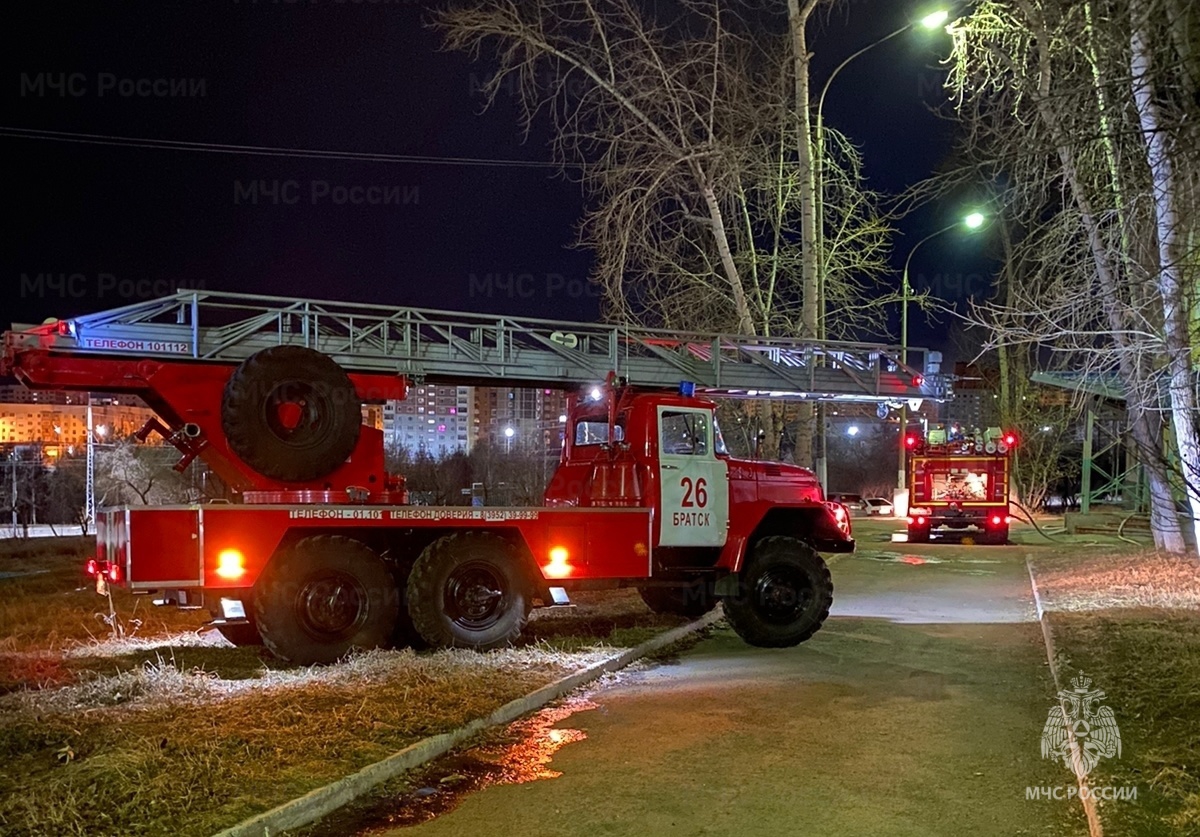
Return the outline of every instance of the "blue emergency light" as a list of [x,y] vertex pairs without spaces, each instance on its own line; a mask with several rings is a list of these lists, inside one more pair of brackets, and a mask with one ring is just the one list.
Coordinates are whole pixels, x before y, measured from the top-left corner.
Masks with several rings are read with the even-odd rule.
[[680,394],[685,397],[693,397],[695,393],[696,383],[689,381],[681,381],[679,387]]

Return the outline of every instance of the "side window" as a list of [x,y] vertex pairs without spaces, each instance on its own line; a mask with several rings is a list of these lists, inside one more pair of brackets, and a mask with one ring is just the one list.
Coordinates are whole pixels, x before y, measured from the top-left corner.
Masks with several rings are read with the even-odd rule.
[[664,454],[675,454],[707,456],[709,452],[709,420],[707,414],[693,411],[683,412],[665,411],[661,416],[660,452]]

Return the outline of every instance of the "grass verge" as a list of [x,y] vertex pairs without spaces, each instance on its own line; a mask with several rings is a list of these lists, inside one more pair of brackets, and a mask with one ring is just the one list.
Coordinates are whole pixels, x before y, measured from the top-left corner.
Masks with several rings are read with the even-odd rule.
[[1064,679],[1085,673],[1106,695],[1103,703],[1114,710],[1123,743],[1120,758],[1102,760],[1088,777],[1094,786],[1137,786],[1138,799],[1101,802],[1100,810],[1107,834],[1179,837],[1200,833],[1200,661],[1200,568],[1194,560],[1143,552],[1038,561],[1034,567],[1058,651]]

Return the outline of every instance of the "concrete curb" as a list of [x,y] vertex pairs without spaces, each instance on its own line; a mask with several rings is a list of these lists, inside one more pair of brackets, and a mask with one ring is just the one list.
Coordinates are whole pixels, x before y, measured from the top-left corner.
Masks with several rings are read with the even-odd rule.
[[504,705],[485,718],[476,719],[453,731],[426,738],[353,774],[219,832],[215,837],[266,837],[311,823],[353,800],[378,784],[442,755],[487,728],[508,723],[610,672],[618,670],[651,653],[662,649],[697,631],[709,626],[722,618],[722,610],[718,608],[697,621],[668,631],[624,652],[562,678]]
[[[1041,598],[1030,556],[1026,554],[1025,560],[1029,576],[1038,620],[1042,630],[1050,670],[1056,691],[1061,692],[1063,687],[1057,660],[1057,652],[1050,625]],[[1089,837],[1103,837],[1103,830],[1095,797],[1088,793],[1089,788],[1086,777],[1076,774],[1077,784],[1080,791],[1080,800],[1084,810],[1089,830]],[[1067,734],[1074,745],[1076,752],[1080,749],[1072,729],[1068,727]]]

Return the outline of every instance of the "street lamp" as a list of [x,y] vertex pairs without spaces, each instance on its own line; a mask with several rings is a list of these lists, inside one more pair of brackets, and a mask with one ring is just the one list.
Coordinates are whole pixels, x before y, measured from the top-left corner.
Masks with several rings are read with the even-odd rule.
[[[861,55],[919,26],[932,31],[942,27],[950,17],[949,11],[942,9],[932,12],[893,31],[851,54],[834,69],[825,82],[818,100],[813,160],[816,213],[815,235],[816,243],[817,311],[817,340],[824,340],[826,336],[825,321],[825,284],[826,280],[824,234],[824,187],[823,180],[824,158],[824,134],[823,109],[826,96],[833,81],[841,70]],[[823,401],[816,404],[819,453],[814,464],[819,482],[827,486],[826,460],[824,448],[825,429]]]
[[[969,214],[962,219],[946,226],[928,235],[911,248],[905,262],[902,276],[901,299],[901,364],[906,366],[908,361],[908,305],[911,295],[911,286],[909,280],[909,272],[913,256],[922,245],[936,237],[957,228],[961,225],[972,231],[980,229],[988,218],[982,213],[977,211]],[[906,476],[906,435],[908,416],[906,403],[902,403],[900,410],[900,417],[898,449],[897,491],[901,491],[905,488]],[[907,503],[894,503],[897,517],[907,513]]]
[[514,427],[509,426],[504,429],[504,435],[506,439],[506,454],[510,452],[511,448],[511,441],[515,433]]

